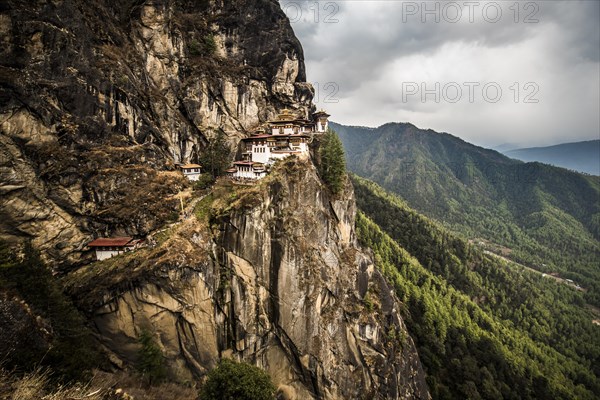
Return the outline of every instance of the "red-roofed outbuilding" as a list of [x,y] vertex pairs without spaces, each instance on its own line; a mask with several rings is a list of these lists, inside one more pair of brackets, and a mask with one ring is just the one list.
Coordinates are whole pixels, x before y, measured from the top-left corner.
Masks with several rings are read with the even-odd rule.
[[115,237],[113,238],[98,238],[88,243],[88,247],[95,250],[97,260],[103,260],[125,252],[133,250],[139,246],[141,242],[140,240],[129,237]]

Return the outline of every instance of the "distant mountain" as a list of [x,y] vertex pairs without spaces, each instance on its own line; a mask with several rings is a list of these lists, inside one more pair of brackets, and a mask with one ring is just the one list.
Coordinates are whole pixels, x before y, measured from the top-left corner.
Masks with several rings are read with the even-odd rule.
[[600,175],[600,140],[586,141],[562,144],[545,147],[526,148],[509,150],[497,150],[503,152],[506,156],[523,161],[536,161],[581,172],[596,175]]
[[490,148],[492,149],[499,152],[504,153],[509,152],[507,151],[513,150],[519,147],[519,146],[514,144],[508,143],[504,143],[493,147]]
[[449,134],[420,129],[409,123],[389,123],[376,128],[354,127],[330,124],[338,133],[345,147],[348,170],[375,182],[405,199],[410,207],[441,222],[449,228],[467,238],[485,242],[490,241],[501,247],[504,254],[517,261],[547,272],[558,272],[590,289],[587,295],[589,301],[600,304],[600,242],[600,178],[582,174],[536,162],[526,163],[509,158],[495,151],[475,146]]

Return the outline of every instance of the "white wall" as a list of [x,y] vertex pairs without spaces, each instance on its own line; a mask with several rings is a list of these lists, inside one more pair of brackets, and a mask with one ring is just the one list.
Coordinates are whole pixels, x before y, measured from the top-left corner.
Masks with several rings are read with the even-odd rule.
[[238,165],[237,167],[236,165],[237,171],[235,174],[235,177],[240,178],[254,179],[254,172],[252,167],[247,165]]
[[316,124],[316,128],[317,132],[318,132],[322,133],[327,131],[328,127],[328,120],[325,120],[324,128],[322,125],[320,120],[317,120]]
[[271,148],[266,145],[253,145],[252,148],[252,161],[267,164],[270,157],[271,156],[270,149]]
[[123,253],[125,251],[119,250],[100,250],[96,249],[96,259],[99,260],[104,260],[110,258],[119,254]]
[[187,178],[187,179],[191,181],[196,181],[200,179],[201,173],[199,172],[184,172],[184,174]]
[[[283,130],[283,134],[295,134],[293,125],[292,127],[285,127]],[[280,131],[280,126],[273,126],[272,129],[272,133],[273,135],[277,135],[282,134]]]

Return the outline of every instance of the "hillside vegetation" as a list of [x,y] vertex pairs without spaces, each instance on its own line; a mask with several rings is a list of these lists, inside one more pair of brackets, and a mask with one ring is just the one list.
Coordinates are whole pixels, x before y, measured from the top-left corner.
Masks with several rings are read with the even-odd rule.
[[453,231],[507,257],[543,272],[558,272],[564,278],[573,280],[587,290],[586,298],[591,304],[600,305],[600,195],[600,178],[581,174],[539,163],[525,163],[505,157],[499,153],[472,145],[448,134],[418,129],[412,124],[385,124],[377,129],[333,125],[345,146],[349,170],[379,184],[386,189],[401,196],[409,206],[426,215],[439,221]]
[[489,255],[448,231],[440,225],[409,208],[405,202],[372,183],[354,176],[353,180],[358,206],[361,211],[357,218],[357,232],[362,244],[373,249],[377,265],[394,285],[396,293],[404,303],[403,314],[427,372],[433,398],[504,399],[591,399],[600,397],[600,328],[592,324],[593,315],[584,306],[584,294],[572,288]]

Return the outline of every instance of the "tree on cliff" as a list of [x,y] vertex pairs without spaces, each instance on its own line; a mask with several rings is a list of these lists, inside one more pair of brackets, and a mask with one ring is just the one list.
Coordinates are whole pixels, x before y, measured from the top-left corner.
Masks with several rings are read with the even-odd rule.
[[31,332],[29,336],[21,339],[41,345],[34,348],[15,348],[13,352],[1,360],[11,367],[27,370],[32,370],[39,366],[50,367],[54,372],[54,377],[66,381],[84,378],[87,371],[99,366],[104,360],[97,349],[97,345],[83,318],[78,312],[70,300],[63,292],[59,282],[42,260],[38,251],[28,242],[24,245],[22,258],[17,257],[15,252],[10,250],[6,244],[0,242],[0,291],[21,298],[34,315],[40,316],[45,330],[49,333],[50,349],[45,349],[36,338],[37,332]]
[[340,192],[343,186],[346,169],[345,159],[343,145],[336,133],[333,130],[329,129],[322,137],[319,152],[320,159],[319,170],[321,177],[334,194],[336,194]]
[[220,129],[213,139],[209,143],[200,156],[200,162],[204,171],[211,174],[215,178],[223,174],[225,170],[229,165],[230,161],[231,150],[227,142],[226,137],[223,131]]
[[149,382],[151,384],[157,384],[163,382],[167,375],[164,359],[161,349],[155,341],[153,336],[148,330],[143,330],[138,340],[141,345],[141,347],[138,353],[138,369]]
[[227,359],[222,359],[219,363],[217,367],[210,371],[206,381],[200,392],[200,400],[218,400],[225,399],[248,400],[274,400],[275,388],[268,374],[259,368],[245,363],[240,363]]

